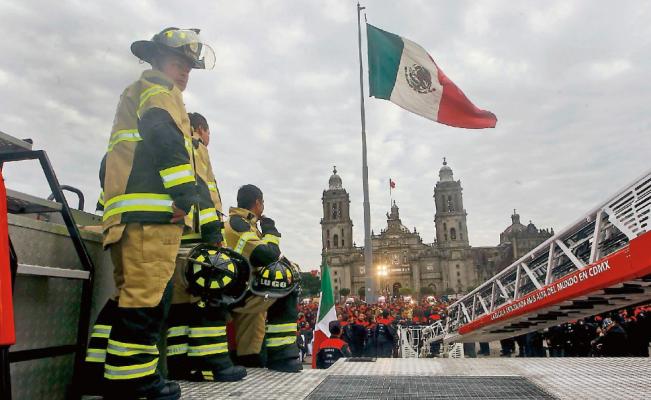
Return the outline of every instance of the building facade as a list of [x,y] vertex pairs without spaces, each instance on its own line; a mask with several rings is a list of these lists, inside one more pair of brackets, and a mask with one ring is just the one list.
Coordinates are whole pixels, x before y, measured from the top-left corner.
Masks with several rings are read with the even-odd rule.
[[467,224],[467,213],[464,207],[461,180],[453,180],[453,171],[444,159],[434,191],[435,214],[434,218],[436,237],[433,243],[424,243],[416,228],[409,229],[401,222],[398,204],[394,202],[387,216],[386,227],[377,234],[373,232],[371,238],[373,249],[374,271],[367,271],[364,264],[364,249],[353,242],[353,223],[350,217],[350,198],[335,167],[327,190],[323,191],[322,243],[323,253],[331,269],[335,293],[344,288],[350,289],[352,295],[358,295],[364,288],[367,274],[373,274],[380,292],[386,295],[397,295],[400,288],[410,288],[415,295],[428,286],[434,294],[463,293],[470,290],[521,255],[526,253],[551,235],[549,231],[539,230],[531,223],[527,226],[520,224],[519,215],[514,212],[511,225],[500,236],[499,246],[474,248],[470,246]]

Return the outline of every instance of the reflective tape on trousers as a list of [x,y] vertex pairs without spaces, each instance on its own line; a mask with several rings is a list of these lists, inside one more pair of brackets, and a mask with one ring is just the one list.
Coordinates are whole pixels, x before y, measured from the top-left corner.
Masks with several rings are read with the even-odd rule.
[[157,366],[158,358],[156,358],[148,363],[125,366],[113,366],[105,363],[105,367],[104,378],[112,380],[120,380],[135,379],[153,374],[155,373]]
[[137,193],[114,196],[106,202],[103,218],[105,220],[112,216],[126,212],[159,212],[172,213],[172,208],[173,200],[169,195],[163,194]]

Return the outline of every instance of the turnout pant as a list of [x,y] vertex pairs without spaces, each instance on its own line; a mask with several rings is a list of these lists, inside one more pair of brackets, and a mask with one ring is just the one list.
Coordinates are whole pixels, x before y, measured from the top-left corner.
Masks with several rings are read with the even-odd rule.
[[176,269],[174,275],[174,291],[168,320],[167,339],[167,366],[170,379],[196,379],[190,375],[195,372],[199,373],[203,380],[213,380],[213,375],[219,371],[234,366],[229,356],[226,332],[227,311],[225,306],[217,307],[202,306],[199,298],[191,296],[187,291],[187,284],[183,277],[185,260],[177,258]]
[[[238,357],[259,356],[262,363],[290,359],[298,358],[299,354],[296,341],[297,327],[297,298],[298,294],[295,292],[283,298],[277,299],[268,299],[250,294],[246,298],[243,305],[235,307],[231,312],[235,328]],[[263,352],[263,345],[267,350]]]
[[110,248],[114,269],[114,277],[117,291],[114,300],[109,300],[100,314],[91,334],[91,339],[86,361],[100,363],[105,354],[104,371],[106,395],[122,396],[146,391],[162,384],[163,380],[158,368],[159,352],[157,346],[164,321],[167,315],[172,294],[171,278],[174,270],[175,260],[179,247],[182,230],[181,225],[128,223],[111,227],[106,234],[104,245]]

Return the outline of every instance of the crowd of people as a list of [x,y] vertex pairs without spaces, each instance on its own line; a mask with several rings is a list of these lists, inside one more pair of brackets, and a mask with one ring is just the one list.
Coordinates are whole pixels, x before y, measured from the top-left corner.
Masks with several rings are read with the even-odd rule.
[[[396,355],[396,345],[398,341],[397,326],[418,325],[426,326],[438,321],[445,321],[447,303],[441,299],[430,296],[417,302],[407,298],[396,298],[389,302],[384,301],[370,305],[360,301],[348,301],[336,306],[337,318],[342,331],[341,339],[347,343],[353,357],[392,357]],[[304,355],[310,354],[309,344],[313,337],[313,330],[316,323],[318,304],[314,302],[299,303],[299,346]]]
[[[532,332],[500,341],[500,355],[504,357],[612,357],[621,356],[648,357],[651,338],[651,304],[626,308],[555,326],[540,331]],[[368,304],[358,301],[349,301],[336,306],[338,322],[341,329],[341,338],[348,346],[353,357],[397,357],[398,326],[430,325],[438,320],[445,323],[447,303],[441,299],[430,296],[418,302],[397,298],[392,301],[373,304]],[[299,305],[299,346],[304,356],[310,354],[309,344],[312,340],[318,311],[318,303],[305,301]],[[479,343],[478,354],[474,344],[465,344],[466,354],[472,357],[478,355],[487,356],[491,355],[489,343]],[[435,344],[431,352],[434,356],[440,351],[440,346]]]
[[[541,332],[533,332],[507,339],[501,341],[501,355],[507,357],[514,355],[521,357],[623,357],[629,356],[638,357],[649,357],[649,343],[651,339],[651,304],[639,306],[606,313],[548,328]],[[515,348],[517,343],[518,350],[516,354]]]

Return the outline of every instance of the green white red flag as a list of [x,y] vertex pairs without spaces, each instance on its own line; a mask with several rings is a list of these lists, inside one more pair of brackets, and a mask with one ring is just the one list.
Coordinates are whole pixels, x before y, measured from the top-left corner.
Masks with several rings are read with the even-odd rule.
[[334,295],[331,282],[330,271],[324,256],[321,269],[321,296],[319,304],[317,321],[314,332],[314,338],[312,356],[312,368],[316,368],[316,356],[318,353],[321,343],[326,339],[330,337],[329,325],[331,321],[336,321],[337,318],[335,306]]
[[463,128],[494,128],[498,119],[493,113],[477,108],[465,95],[442,71],[423,47],[407,39],[367,24],[368,60],[369,68],[370,96],[388,100],[411,112],[446,125]]

